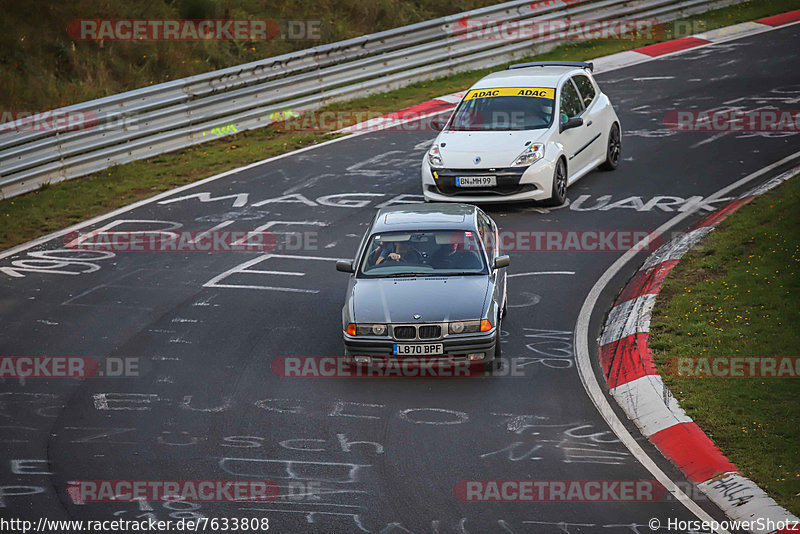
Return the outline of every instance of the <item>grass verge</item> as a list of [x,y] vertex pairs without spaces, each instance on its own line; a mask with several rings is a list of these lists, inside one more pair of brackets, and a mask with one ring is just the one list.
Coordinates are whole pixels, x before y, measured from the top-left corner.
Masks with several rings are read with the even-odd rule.
[[[451,2],[436,0],[372,0],[368,2],[356,0],[321,0],[288,2],[284,0],[149,0],[145,3],[123,0],[84,0],[76,2],[3,2],[4,32],[0,33],[0,77],[3,81],[3,89],[0,93],[0,109],[23,110],[51,109],[129,90],[266,58],[494,4],[499,0],[458,0]],[[70,21],[82,19],[207,19],[258,20],[271,19],[279,23],[281,35],[268,39],[224,41],[152,41],[74,40],[67,30]],[[289,20],[295,30],[288,33]]]
[[[330,132],[302,133],[281,131],[271,127],[226,136],[197,146],[114,167],[88,176],[43,188],[39,191],[0,201],[0,251],[172,188],[198,180],[214,174],[331,138]],[[382,112],[390,112],[438,96],[462,90],[490,72],[502,69],[502,64],[494,68],[466,72],[415,84],[393,91],[332,105],[325,109]],[[799,8],[800,0],[775,0],[768,3],[750,2],[702,14],[698,18],[707,30]],[[565,44],[547,53],[529,58],[542,60],[553,59],[586,60],[653,43],[657,40],[597,41]],[[669,24],[663,40],[671,39]]]
[[775,190],[756,199],[727,218],[696,248],[689,252],[669,275],[657,300],[650,329],[650,346],[664,380],[685,410],[739,469],[795,515],[800,515],[800,427],[800,378],[693,378],[669,376],[664,364],[672,356],[749,357],[800,356],[800,308],[797,296],[800,292],[800,178],[796,176]]

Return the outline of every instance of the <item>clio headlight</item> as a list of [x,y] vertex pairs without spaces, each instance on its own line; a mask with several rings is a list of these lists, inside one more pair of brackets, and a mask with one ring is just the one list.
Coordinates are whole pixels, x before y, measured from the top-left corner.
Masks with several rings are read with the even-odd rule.
[[545,145],[542,143],[534,143],[525,149],[516,159],[512,164],[513,167],[524,166],[529,166],[541,159],[543,159],[545,151]]
[[441,154],[438,145],[434,144],[429,150],[427,155],[429,163],[431,167],[442,167],[443,165]]

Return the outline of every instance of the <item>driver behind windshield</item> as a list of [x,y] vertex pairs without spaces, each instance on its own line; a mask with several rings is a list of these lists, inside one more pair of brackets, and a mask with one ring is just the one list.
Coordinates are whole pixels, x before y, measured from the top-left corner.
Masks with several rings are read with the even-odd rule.
[[382,262],[387,261],[401,262],[415,264],[422,264],[422,255],[407,241],[399,241],[384,247],[375,264],[379,266]]

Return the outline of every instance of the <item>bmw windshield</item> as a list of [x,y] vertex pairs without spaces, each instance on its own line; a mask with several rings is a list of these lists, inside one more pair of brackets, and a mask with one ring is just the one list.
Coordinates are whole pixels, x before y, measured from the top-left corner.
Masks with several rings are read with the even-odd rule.
[[439,230],[435,231],[403,232],[391,232],[375,234],[370,238],[360,264],[359,275],[366,277],[433,276],[475,275],[488,273],[483,245],[476,232],[457,230]]
[[459,105],[448,127],[452,131],[489,131],[530,130],[548,128],[552,122],[554,111],[554,98],[555,90],[551,88],[499,88],[491,89],[470,90]]

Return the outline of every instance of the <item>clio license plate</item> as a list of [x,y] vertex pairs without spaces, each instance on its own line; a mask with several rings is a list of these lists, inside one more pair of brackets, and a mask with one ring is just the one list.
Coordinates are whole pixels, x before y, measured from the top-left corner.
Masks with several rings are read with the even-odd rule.
[[497,185],[496,176],[463,176],[461,177],[456,177],[456,187],[493,187]]

